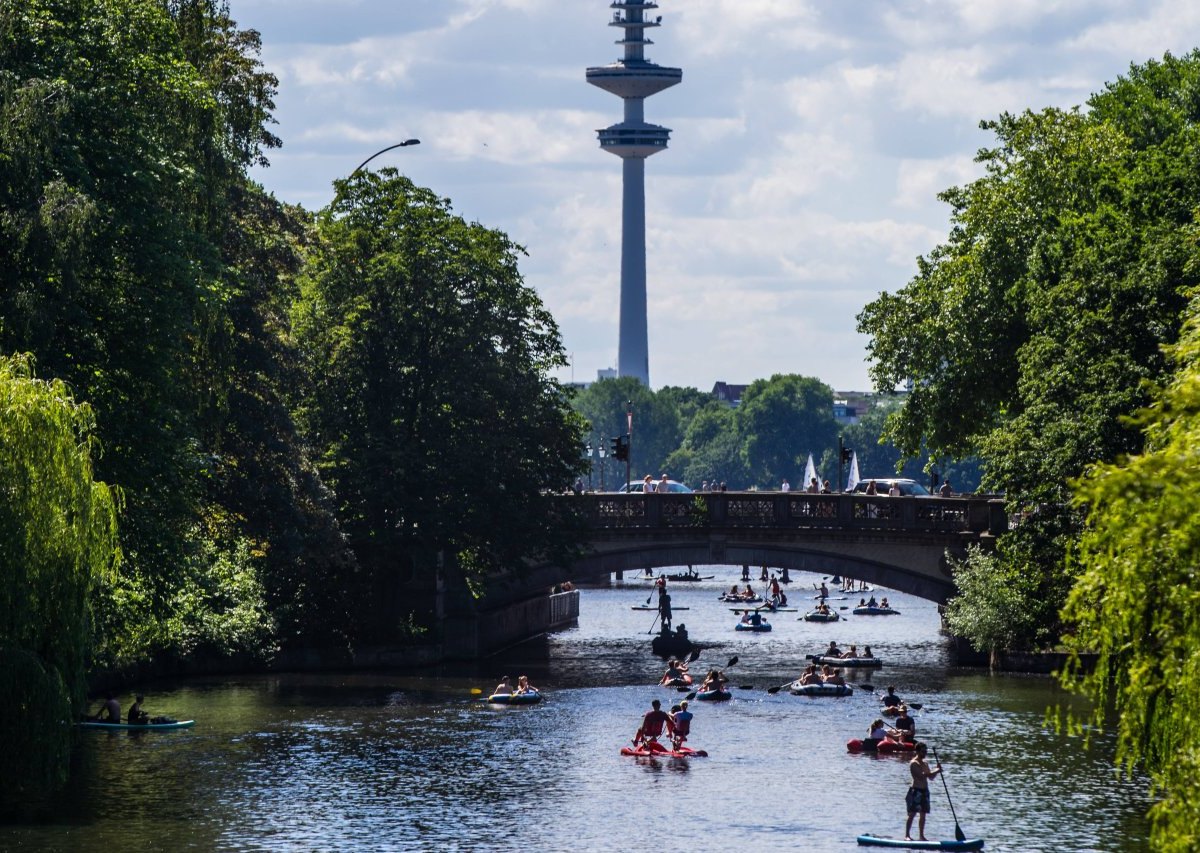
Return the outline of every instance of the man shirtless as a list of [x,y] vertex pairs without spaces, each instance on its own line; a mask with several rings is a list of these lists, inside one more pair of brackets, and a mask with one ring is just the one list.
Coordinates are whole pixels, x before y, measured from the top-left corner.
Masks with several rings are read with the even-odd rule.
[[915,750],[915,757],[908,763],[912,781],[906,795],[907,818],[905,830],[905,840],[911,840],[911,828],[914,816],[919,815],[919,841],[927,841],[924,832],[927,815],[930,809],[930,799],[928,781],[942,771],[940,761],[936,769],[931,768],[926,761],[927,748],[924,743],[917,743]]
[[668,732],[673,734],[673,723],[669,715],[661,710],[661,702],[656,698],[652,703],[652,710],[644,715],[642,722],[633,739],[633,745],[636,747],[642,743],[650,740],[657,741],[658,737],[662,735],[664,726],[668,726]]

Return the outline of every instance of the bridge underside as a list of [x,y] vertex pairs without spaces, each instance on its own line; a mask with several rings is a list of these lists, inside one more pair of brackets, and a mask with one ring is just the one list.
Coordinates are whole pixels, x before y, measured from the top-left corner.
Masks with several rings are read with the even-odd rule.
[[687,565],[728,565],[810,572],[828,576],[839,575],[883,586],[943,604],[955,591],[943,544],[940,549],[929,544],[901,544],[893,542],[798,542],[786,544],[746,541],[686,542],[628,544],[596,552],[574,563],[567,572],[578,581],[599,580],[614,572],[641,573],[648,569]]

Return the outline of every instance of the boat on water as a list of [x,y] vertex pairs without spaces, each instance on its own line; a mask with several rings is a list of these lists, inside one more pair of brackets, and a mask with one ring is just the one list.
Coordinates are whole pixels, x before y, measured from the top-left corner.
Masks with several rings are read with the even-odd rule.
[[118,731],[122,730],[137,731],[154,731],[175,730],[189,728],[195,725],[195,720],[166,720],[159,722],[151,722],[143,724],[115,723],[88,720],[79,722],[77,727],[85,729]]
[[654,637],[651,644],[652,652],[656,655],[662,657],[676,656],[680,657],[690,654],[695,647],[686,634],[682,636],[676,632],[664,630]]
[[708,753],[703,750],[695,750],[689,747],[681,745],[677,751],[656,741],[650,741],[634,747],[623,747],[619,753],[624,756],[647,757],[683,758],[698,757],[707,757]]
[[949,840],[939,840],[917,841],[865,834],[857,836],[857,843],[861,846],[880,847],[898,849],[933,850],[944,851],[977,851],[984,848],[984,839],[968,839],[963,841]]
[[853,688],[849,685],[841,685],[821,683],[802,685],[798,680],[789,685],[789,689],[792,694],[814,697],[836,697],[853,695]]
[[769,632],[773,629],[769,622],[763,620],[757,623],[750,622],[738,622],[735,626],[735,630],[739,631],[758,632]]
[[856,615],[899,615],[900,611],[894,609],[890,607],[885,608],[877,606],[865,606],[861,607],[856,607],[851,611]]
[[855,657],[845,658],[836,656],[816,655],[812,655],[810,658],[813,662],[819,665],[827,664],[832,666],[851,667],[881,667],[885,665],[880,658],[873,657],[869,658],[861,657]]
[[542,699],[542,695],[537,691],[527,691],[529,692],[505,694],[493,694],[487,697],[487,702],[491,704],[518,705],[530,705],[539,703]]
[[695,699],[702,701],[725,701],[732,698],[732,693],[727,690],[710,690],[697,692]]
[[911,753],[915,750],[916,742],[908,742],[887,738],[877,741],[873,741],[856,738],[847,741],[846,746],[849,753],[877,753],[882,754]]
[[805,614],[802,618],[803,621],[816,622],[835,622],[840,620],[840,614],[837,612],[824,613],[815,610]]
[[716,575],[702,576],[692,573],[675,573],[671,574],[663,575],[658,576],[667,580],[677,582],[693,582],[714,579]]

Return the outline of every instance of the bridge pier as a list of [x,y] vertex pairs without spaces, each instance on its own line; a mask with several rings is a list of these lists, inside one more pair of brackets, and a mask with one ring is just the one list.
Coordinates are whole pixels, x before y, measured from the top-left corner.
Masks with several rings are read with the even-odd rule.
[[491,607],[458,608],[444,617],[441,623],[443,657],[448,660],[474,660],[485,657],[507,647],[571,624],[579,618],[579,590],[532,597]]

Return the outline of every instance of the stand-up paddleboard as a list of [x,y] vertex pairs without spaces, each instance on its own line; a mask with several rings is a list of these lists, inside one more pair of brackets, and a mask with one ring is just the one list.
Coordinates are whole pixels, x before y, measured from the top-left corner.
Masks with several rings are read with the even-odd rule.
[[686,746],[681,746],[678,751],[654,741],[650,741],[635,747],[623,747],[620,751],[622,756],[649,757],[684,758],[697,757],[707,757],[707,752],[703,750],[694,750]]
[[[638,611],[658,611],[659,607],[656,605],[636,605],[631,606],[631,610]],[[672,605],[671,610],[672,612],[677,611],[690,610],[690,607],[686,606],[677,607]]]
[[864,834],[857,837],[857,843],[861,846],[879,847],[899,849],[933,850],[944,851],[977,851],[982,849],[984,845],[984,839],[968,839],[960,842],[955,840],[916,841]]

